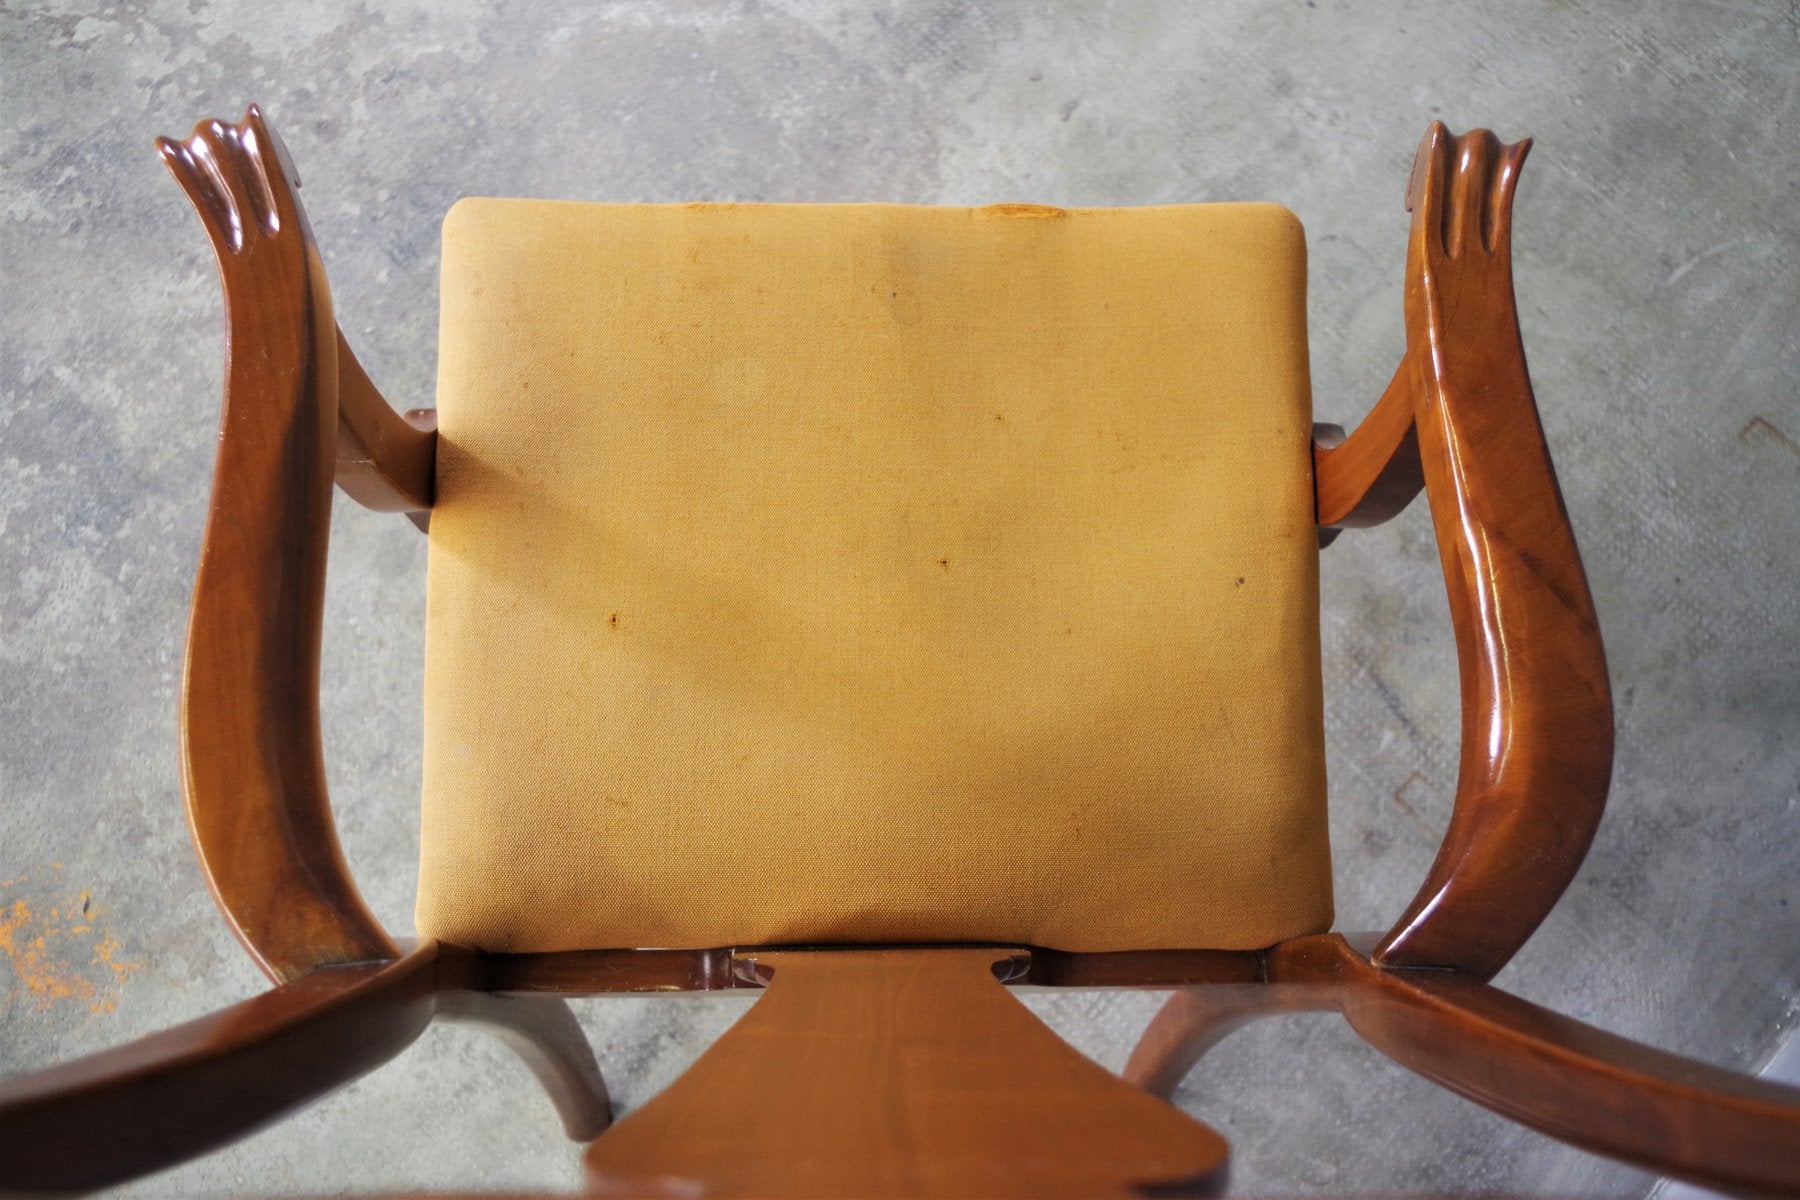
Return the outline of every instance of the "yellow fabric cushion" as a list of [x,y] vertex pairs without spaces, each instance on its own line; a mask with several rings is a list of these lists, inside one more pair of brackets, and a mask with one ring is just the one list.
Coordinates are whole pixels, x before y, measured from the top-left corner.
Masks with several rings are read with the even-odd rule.
[[430,529],[420,934],[503,951],[810,942],[1018,941],[1073,950],[1261,946],[1330,925],[1301,229],[1289,212],[1266,204],[1087,210],[829,205],[605,205],[481,199],[459,202],[444,223],[437,502]]

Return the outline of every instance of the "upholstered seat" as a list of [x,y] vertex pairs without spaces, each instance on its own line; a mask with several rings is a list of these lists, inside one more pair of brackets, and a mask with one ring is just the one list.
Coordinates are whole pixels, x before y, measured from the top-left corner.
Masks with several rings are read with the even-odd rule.
[[[219,1146],[398,1055],[436,1017],[484,1026],[520,1053],[582,1142],[590,1195],[1070,1197],[1216,1194],[1230,1165],[1222,1135],[1160,1100],[1221,1036],[1259,1016],[1335,1009],[1366,1042],[1415,1072],[1552,1136],[1736,1194],[1800,1194],[1800,1092],[1627,1041],[1488,986],[1573,878],[1602,815],[1611,762],[1612,704],[1599,633],[1525,369],[1509,265],[1513,185],[1529,144],[1429,128],[1407,192],[1406,351],[1386,392],[1346,442],[1309,447],[1301,231],[1268,205],[1109,210],[571,205],[489,200],[459,204],[446,225],[440,413],[398,414],[371,384],[342,334],[281,144],[256,109],[158,147],[209,230],[224,282],[230,344],[218,467],[193,604],[182,699],[184,787],[195,848],[223,912],[277,987],[218,1014],[0,1085],[0,1193],[63,1194],[118,1183]],[[1323,808],[1315,564],[1322,532],[1391,517],[1423,487],[1429,496],[1457,639],[1465,725],[1455,807],[1438,860],[1387,933],[1331,933]],[[362,904],[331,825],[316,701],[332,481],[357,500],[430,525],[424,862],[417,943],[404,951]],[[601,1067],[564,996],[736,988],[768,989],[682,1076],[614,1126]],[[1006,986],[1175,988],[1118,1078],[1087,1059],[1005,993]]]
[[436,497],[430,527],[424,834],[418,924],[421,935],[495,951],[831,942],[999,941],[1069,949],[1255,948],[1329,927],[1332,909],[1325,817],[1302,231],[1273,204],[1096,210],[825,205],[602,205],[478,199],[460,202],[445,221]]

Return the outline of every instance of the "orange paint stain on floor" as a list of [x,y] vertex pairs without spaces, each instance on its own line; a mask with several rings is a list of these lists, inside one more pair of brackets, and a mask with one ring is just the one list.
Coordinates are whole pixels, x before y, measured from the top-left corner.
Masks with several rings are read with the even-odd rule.
[[[28,998],[40,1012],[60,1003],[79,1003],[93,1013],[114,1012],[124,981],[143,968],[144,963],[120,958],[121,942],[101,925],[105,912],[94,903],[91,892],[85,889],[67,902],[46,907],[23,896],[0,900],[0,955],[10,966],[15,982],[4,992],[7,1002]],[[0,889],[16,893],[31,881],[29,875],[0,882]]]

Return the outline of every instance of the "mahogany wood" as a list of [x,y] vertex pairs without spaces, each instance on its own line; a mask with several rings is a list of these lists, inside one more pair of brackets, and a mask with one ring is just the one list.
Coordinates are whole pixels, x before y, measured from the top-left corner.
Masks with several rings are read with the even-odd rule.
[[[636,992],[701,991],[760,986],[736,973],[734,963],[743,957],[808,947],[764,947],[691,950],[603,950],[524,954],[489,954],[484,956],[485,987],[498,993],[585,996]],[[1203,983],[1248,983],[1263,979],[1263,951],[1174,950],[1080,953],[1032,947],[1028,974],[1017,981],[1020,985],[1061,988],[1133,987],[1158,989]],[[855,949],[841,946],[810,949]]]
[[1257,984],[1189,987],[1179,989],[1161,1007],[1135,1045],[1121,1077],[1152,1094],[1168,1099],[1206,1053],[1236,1030],[1261,1017],[1292,1012],[1329,1010],[1332,998],[1292,987],[1278,988],[1261,981]]
[[321,965],[396,957],[399,949],[371,916],[351,880],[335,832],[328,803],[318,717],[320,627],[337,424],[338,339],[322,265],[294,191],[298,181],[280,144],[254,106],[238,126],[204,121],[187,142],[158,139],[158,151],[195,206],[212,240],[226,296],[227,368],[219,449],[190,621],[182,695],[183,784],[195,847],[215,897],[244,945],[272,980],[290,981]]
[[731,976],[732,949],[721,948],[700,950],[634,949],[597,950],[534,954],[484,954],[485,986],[494,992],[519,994],[544,993],[568,996],[590,996],[622,993],[704,991],[743,986]]
[[403,419],[375,389],[339,329],[337,333],[338,395],[338,429],[334,481],[355,501],[375,511],[428,512],[434,496],[436,438],[435,410],[413,410],[429,413],[428,420],[416,420],[410,412]]
[[1604,808],[1613,752],[1610,694],[1597,620],[1538,418],[1518,329],[1511,273],[1511,211],[1517,176],[1531,143],[1503,146],[1485,129],[1458,138],[1434,122],[1419,149],[1407,195],[1413,218],[1406,273],[1407,353],[1371,414],[1341,446],[1314,443],[1318,523],[1324,528],[1373,523],[1398,513],[1424,483],[1431,505],[1457,639],[1462,699],[1462,747],[1456,803],[1442,848],[1423,885],[1378,951],[1378,960],[1395,965],[1450,967],[1484,980],[1499,970],[1549,912],[1584,857]]
[[569,1138],[580,1143],[592,1140],[611,1124],[611,1107],[607,1087],[591,1046],[565,1000],[546,996],[501,996],[478,991],[452,990],[441,994],[438,1011],[445,1019],[481,1027],[515,1052],[551,1098]]
[[46,1194],[84,1191],[115,1184],[217,1148],[350,1081],[396,1055],[416,1038],[431,1018],[437,981],[437,948],[427,942],[397,962],[325,967],[223,1011],[104,1052],[0,1085],[0,1193]]
[[1414,421],[1417,373],[1409,358],[1405,356],[1372,411],[1346,440],[1332,446],[1316,438],[1313,450],[1317,524],[1323,528],[1370,526],[1391,519],[1408,505],[1424,485]]
[[593,1143],[586,1155],[591,1186],[606,1194],[730,1197],[1124,1196],[1149,1183],[1199,1193],[1222,1186],[1228,1147],[1214,1131],[1114,1077],[1073,1050],[1006,993],[994,970],[1025,971],[1024,951],[942,949],[764,953],[740,961],[740,970],[770,979],[767,993],[675,1083]]
[[1800,1189],[1800,1095],[1631,1043],[1484,986],[1554,903],[1585,851],[1604,801],[1611,749],[1610,702],[1598,632],[1525,372],[1510,284],[1510,201],[1525,148],[1432,127],[1415,162],[1406,292],[1408,347],[1400,369],[1362,426],[1341,445],[1315,451],[1320,523],[1331,528],[1382,520],[1425,485],[1440,545],[1458,643],[1464,704],[1463,757],[1455,815],[1425,888],[1375,951],[1327,934],[1258,952],[1170,951],[1082,954],[1000,948],[591,951],[557,955],[490,955],[425,945],[403,957],[356,896],[332,828],[317,733],[318,640],[332,477],[360,502],[426,519],[433,493],[434,413],[393,414],[344,343],[284,151],[254,107],[237,126],[205,122],[186,143],[158,142],[212,237],[227,298],[228,366],[219,460],[194,605],[183,699],[184,782],[196,846],[220,905],[253,955],[282,987],[203,1021],[0,1087],[0,1140],[30,1149],[2,1160],[0,1188],[68,1189],[121,1180],[219,1144],[391,1057],[437,1012],[501,1032],[549,1089],[572,1136],[589,1137],[607,1122],[606,1087],[572,1014],[550,995],[768,985],[768,994],[673,1087],[599,1139],[588,1154],[592,1182],[613,1195],[703,1182],[711,1194],[1116,1194],[1142,1182],[1218,1187],[1227,1151],[1218,1135],[1092,1066],[1006,995],[993,969],[1022,986],[1183,986],[1132,1059],[1131,1078],[1164,1091],[1219,1037],[1263,1012],[1336,1009],[1390,1057],[1488,1106],[1588,1148],[1720,1186]]
[[1800,1194],[1800,1089],[1775,1084],[1635,1043],[1530,1003],[1479,981],[1439,970],[1383,968],[1367,954],[1378,935],[1329,935],[1290,940],[1268,952],[1268,983],[1259,987],[1202,987],[1176,993],[1153,1021],[1127,1067],[1124,1077],[1158,1095],[1169,1095],[1202,1055],[1230,1032],[1261,1016],[1302,1011],[1338,1011],[1372,1045],[1402,1065],[1518,1122],[1586,1149],[1706,1186],[1756,1193]]
[[1535,930],[1580,866],[1604,809],[1614,743],[1610,691],[1597,619],[1537,414],[1518,327],[1511,271],[1511,219],[1514,188],[1530,142],[1503,147],[1486,129],[1455,137],[1434,121],[1418,150],[1408,196],[1413,215],[1405,287],[1408,358],[1416,375],[1414,420],[1458,648],[1462,712],[1459,778],[1453,813],[1442,847],[1420,891],[1376,951],[1376,961],[1393,966],[1453,968],[1473,978],[1490,979]]
[[1754,1193],[1800,1194],[1800,1090],[1714,1067],[1614,1035],[1510,995],[1479,981],[1435,971],[1383,969],[1342,937],[1327,935],[1290,942],[1270,954],[1273,986],[1335,987],[1338,1007],[1358,1034],[1394,1061],[1496,1112],[1564,1141],[1692,1182]]
[[343,861],[328,803],[317,713],[319,647],[332,480],[370,507],[415,511],[430,507],[436,432],[397,416],[372,386],[335,324],[323,267],[295,191],[299,182],[276,135],[253,106],[239,125],[203,121],[186,142],[158,139],[158,151],[195,206],[212,240],[226,296],[227,368],[218,461],[191,614],[182,699],[183,784],[195,846],[215,896],[244,944],[272,979],[288,981],[320,965],[394,957],[398,949],[367,911]]

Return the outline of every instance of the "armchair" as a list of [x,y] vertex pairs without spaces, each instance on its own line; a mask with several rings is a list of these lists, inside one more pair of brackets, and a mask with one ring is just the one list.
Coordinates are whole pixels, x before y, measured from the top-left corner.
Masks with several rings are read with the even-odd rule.
[[[274,987],[259,998],[121,1048],[0,1084],[0,1192],[80,1192],[150,1172],[235,1139],[385,1062],[441,1017],[490,1029],[525,1057],[586,1154],[591,1188],[604,1195],[1110,1195],[1220,1191],[1229,1151],[1218,1133],[1159,1099],[1231,1028],[1271,1012],[1333,1010],[1389,1058],[1511,1118],[1600,1153],[1736,1192],[1800,1192],[1800,1093],[1620,1039],[1490,986],[1574,877],[1601,817],[1612,760],[1611,702],[1600,634],[1526,374],[1509,266],[1513,190],[1528,146],[1431,126],[1409,179],[1405,353],[1378,405],[1350,436],[1310,438],[1299,226],[1272,206],[1186,206],[1163,210],[903,210],[882,206],[602,206],[476,201],[447,221],[440,410],[397,415],[345,343],[283,146],[255,108],[158,147],[212,236],[227,300],[228,365],[218,465],[189,628],[181,737],[190,832],[215,899]],[[1317,669],[1316,546],[1397,513],[1422,489],[1430,503],[1459,651],[1463,750],[1453,819],[1421,890],[1385,933],[1331,933]],[[365,506],[409,514],[432,538],[421,939],[402,947],[363,906],[332,831],[316,710],[324,567],[333,481]],[[612,1128],[604,1081],[565,999],[609,992],[762,988],[768,993],[674,1085]],[[1176,988],[1119,1080],[1076,1054],[1006,994],[1007,986]]]

